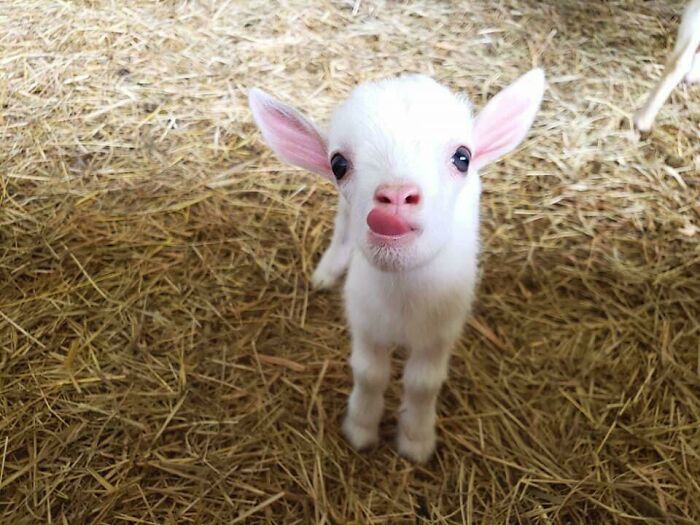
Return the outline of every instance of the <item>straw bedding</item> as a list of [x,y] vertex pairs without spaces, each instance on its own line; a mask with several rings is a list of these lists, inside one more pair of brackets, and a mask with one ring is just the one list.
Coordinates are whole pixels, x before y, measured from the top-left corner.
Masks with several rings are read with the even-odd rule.
[[[680,86],[665,107],[652,134],[640,139],[631,130],[630,116],[658,76],[674,36],[681,2],[499,0],[486,2],[282,1],[140,2],[14,0],[0,9],[0,522],[17,523],[445,523],[494,524],[699,523],[700,512],[700,87]],[[331,185],[278,162],[261,142],[245,103],[246,87],[260,85],[321,121],[356,82],[411,71],[425,72],[470,96],[477,106],[534,64],[545,66],[550,84],[534,129],[521,149],[484,171],[482,278],[474,318],[466,327],[439,402],[439,451],[429,464],[420,468],[398,457],[392,444],[400,385],[397,365],[379,447],[361,456],[350,449],[338,432],[350,383],[348,343],[339,291],[312,292],[308,279],[330,236],[335,201]]]

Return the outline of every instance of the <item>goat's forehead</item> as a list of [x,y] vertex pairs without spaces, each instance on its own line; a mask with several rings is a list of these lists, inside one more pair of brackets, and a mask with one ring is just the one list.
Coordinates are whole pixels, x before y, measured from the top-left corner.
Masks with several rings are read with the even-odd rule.
[[415,75],[360,85],[352,93],[345,103],[337,109],[331,123],[331,141],[352,142],[346,146],[360,147],[364,143],[371,142],[376,147],[383,143],[412,148],[421,145],[421,149],[450,140],[468,141],[471,133],[471,112],[469,104],[465,99],[460,99],[443,86],[427,77]]

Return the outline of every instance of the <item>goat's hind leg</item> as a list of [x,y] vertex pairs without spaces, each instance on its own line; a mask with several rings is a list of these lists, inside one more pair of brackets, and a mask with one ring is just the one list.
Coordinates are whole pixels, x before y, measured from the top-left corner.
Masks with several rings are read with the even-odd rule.
[[332,287],[347,269],[349,264],[352,253],[352,245],[349,233],[350,224],[349,211],[349,206],[344,197],[339,196],[338,207],[335,219],[333,235],[329,246],[326,250],[312,276],[312,283],[315,288],[320,289],[324,289]]

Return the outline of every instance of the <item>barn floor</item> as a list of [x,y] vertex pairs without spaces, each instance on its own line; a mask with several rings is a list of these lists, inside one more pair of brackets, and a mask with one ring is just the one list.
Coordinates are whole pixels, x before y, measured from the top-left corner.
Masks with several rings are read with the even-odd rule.
[[[580,1],[399,2],[350,1],[189,1],[141,2],[17,0],[0,13],[0,520],[11,524],[363,523],[574,524],[699,523],[700,507],[700,86],[679,86],[649,136],[639,138],[631,129],[631,115],[660,74],[665,55],[672,45],[681,1]],[[483,273],[474,318],[465,329],[439,402],[439,451],[429,464],[420,468],[398,457],[393,446],[400,382],[391,384],[381,446],[359,456],[338,433],[351,380],[340,293],[309,290],[309,275],[330,237],[335,201],[331,185],[278,162],[260,140],[246,105],[246,88],[260,85],[322,121],[356,82],[409,71],[426,72],[471,97],[476,107],[533,65],[544,65],[550,83],[535,128],[519,150],[483,172]]]

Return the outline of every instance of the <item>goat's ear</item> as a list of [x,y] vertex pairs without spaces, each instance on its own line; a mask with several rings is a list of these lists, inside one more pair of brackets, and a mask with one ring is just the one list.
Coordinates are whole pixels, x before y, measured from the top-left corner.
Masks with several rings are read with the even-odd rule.
[[545,83],[545,77],[542,69],[538,68],[529,71],[493,97],[475,119],[474,131],[475,148],[472,161],[477,169],[500,158],[518,146],[525,137],[533,122],[542,100]]
[[334,182],[328,159],[326,141],[314,123],[295,109],[279,101],[260,89],[252,88],[249,92],[249,104],[256,124],[260,130],[265,141],[282,160],[288,163],[319,174]]

